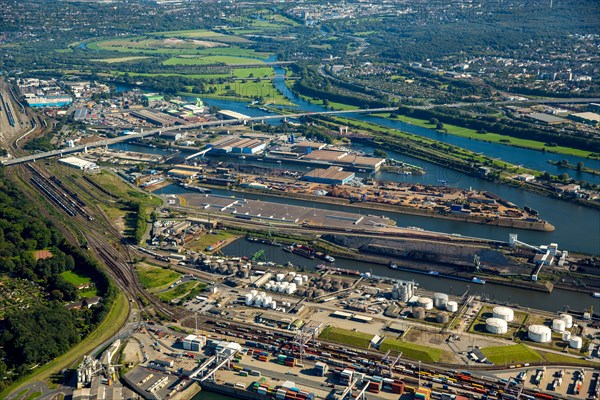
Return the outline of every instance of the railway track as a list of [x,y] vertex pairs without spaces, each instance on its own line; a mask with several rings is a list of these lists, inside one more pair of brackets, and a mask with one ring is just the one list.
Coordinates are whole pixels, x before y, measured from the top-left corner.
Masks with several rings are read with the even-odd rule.
[[[124,243],[124,238],[106,219],[103,214],[98,218],[94,217],[100,212],[91,207],[72,190],[67,187],[62,181],[50,174],[43,166],[27,164],[27,166],[18,170],[24,181],[32,182],[35,187],[59,209],[74,221],[87,241],[89,246],[103,263],[107,266],[109,274],[115,283],[127,296],[130,301],[137,303],[139,309],[144,309],[149,305],[164,316],[173,320],[180,320],[190,315],[186,310],[171,306],[163,303],[144,289],[140,283],[131,262],[132,258],[128,246]],[[108,236],[118,241],[109,241]]]

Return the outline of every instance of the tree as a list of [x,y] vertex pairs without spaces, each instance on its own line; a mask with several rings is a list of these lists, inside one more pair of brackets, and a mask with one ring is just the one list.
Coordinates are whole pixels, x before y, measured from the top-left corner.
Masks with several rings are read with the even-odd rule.
[[439,122],[440,121],[436,118],[433,118],[433,117],[429,119],[429,124],[433,125],[437,125]]
[[443,123],[439,122],[436,125],[436,129],[439,130],[443,130],[444,128],[444,127]]
[[582,171],[584,167],[584,163],[580,161],[581,162],[578,162],[576,167],[577,171]]

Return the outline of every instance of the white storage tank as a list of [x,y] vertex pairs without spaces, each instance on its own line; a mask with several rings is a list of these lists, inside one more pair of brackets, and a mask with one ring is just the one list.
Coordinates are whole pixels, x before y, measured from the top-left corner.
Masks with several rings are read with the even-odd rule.
[[280,273],[276,275],[276,280],[279,282],[283,281],[283,280],[285,276],[285,274]]
[[456,312],[458,309],[458,303],[455,301],[448,301],[446,305],[446,310],[450,312]]
[[486,331],[490,333],[497,334],[503,334],[507,333],[508,329],[507,321],[503,319],[499,318],[488,318],[486,321]]
[[289,274],[292,278],[296,278],[294,277],[298,274],[295,272],[289,272]]
[[251,290],[250,292],[253,296],[257,296],[258,295],[258,291],[256,290]]
[[508,322],[510,322],[514,320],[514,312],[511,308],[502,306],[498,306],[493,308],[493,317],[502,319]]
[[417,301],[417,306],[422,307],[426,310],[430,310],[433,309],[433,301],[431,298],[427,297],[419,297]]
[[296,291],[296,287],[291,285],[286,288],[286,293],[288,294],[292,294]]
[[271,309],[275,310],[277,308],[277,304],[276,301],[272,301],[271,304]]
[[565,326],[566,324],[564,320],[560,319],[553,319],[552,324],[552,330],[556,331],[557,332],[564,332],[565,330]]
[[562,340],[565,341],[569,341],[571,337],[571,332],[567,331],[565,332],[563,332],[562,336]]
[[303,284],[303,280],[301,276],[296,276],[293,281],[296,286],[301,286]]
[[265,284],[265,289],[268,290],[272,290],[272,285],[270,283],[266,283],[268,284]]
[[245,303],[247,306],[251,306],[253,301],[253,294],[251,293],[247,293],[245,297]]
[[573,324],[573,318],[571,315],[567,314],[561,314],[560,317],[564,322],[565,320],[565,328],[569,329],[572,328]]
[[551,341],[551,330],[549,327],[542,325],[531,325],[528,329],[528,335],[529,339],[535,342],[542,343],[547,343]]
[[307,283],[308,281],[308,277],[307,275],[303,275],[302,277],[303,283]]
[[266,296],[266,292],[262,291],[260,293],[259,291],[259,296],[264,298]]
[[581,337],[577,336],[572,336],[569,341],[569,346],[574,349],[581,349],[582,347],[583,342]]
[[433,297],[434,302],[434,306],[439,309],[445,309],[449,298],[447,294],[443,293],[435,293]]

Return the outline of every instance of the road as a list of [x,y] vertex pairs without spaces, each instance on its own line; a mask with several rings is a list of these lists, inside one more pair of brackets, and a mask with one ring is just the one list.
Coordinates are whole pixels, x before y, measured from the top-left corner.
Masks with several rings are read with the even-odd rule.
[[338,111],[311,112],[243,118],[227,120],[211,121],[186,125],[155,129],[109,139],[102,140],[84,145],[80,145],[68,148],[39,153],[32,155],[6,160],[1,163],[5,166],[10,166],[56,156],[62,156],[70,153],[87,152],[87,149],[107,146],[131,140],[140,139],[157,134],[185,129],[203,129],[212,126],[222,126],[228,124],[245,124],[249,122],[294,118],[298,118],[310,115],[331,115],[361,113],[388,112],[396,110],[395,106],[385,108],[365,109]]

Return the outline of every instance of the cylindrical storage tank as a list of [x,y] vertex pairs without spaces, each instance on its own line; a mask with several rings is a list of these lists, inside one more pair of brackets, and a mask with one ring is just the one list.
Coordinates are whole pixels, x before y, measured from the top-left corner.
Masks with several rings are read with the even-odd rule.
[[247,306],[248,306],[252,305],[253,299],[253,295],[252,293],[248,293],[245,297],[245,302]]
[[542,325],[531,325],[528,329],[528,335],[529,339],[535,342],[542,343],[547,343],[551,341],[551,330],[549,327]]
[[272,289],[272,285],[270,283],[266,283],[264,287],[266,290],[270,290]]
[[269,308],[272,301],[272,298],[268,296],[263,299],[262,306],[265,308]]
[[502,319],[508,322],[510,322],[514,320],[514,311],[510,308],[502,306],[498,306],[493,308],[493,317],[496,318]]
[[571,332],[567,331],[565,332],[563,332],[562,336],[562,340],[565,341],[569,341],[571,337]]
[[561,314],[560,317],[564,322],[565,320],[565,328],[568,329],[572,328],[573,324],[573,319],[571,315],[567,314]]
[[277,308],[277,304],[276,301],[272,301],[271,304],[271,309],[275,310]]
[[456,312],[458,309],[458,303],[455,301],[448,301],[446,305],[446,310],[450,312]]
[[434,306],[439,309],[445,309],[449,298],[447,294],[441,293],[435,293],[433,297],[434,302]]
[[258,291],[256,290],[251,290],[250,292],[253,296],[257,296],[258,295]]
[[557,332],[564,332],[565,330],[565,326],[566,324],[564,320],[560,319],[553,319],[552,324],[552,330],[556,331]]
[[288,286],[286,289],[286,293],[289,294],[293,294],[296,290],[295,286]]
[[449,317],[447,313],[443,312],[439,312],[436,316],[436,321],[439,323],[444,323],[444,324],[449,322]]
[[267,294],[263,291],[261,291],[260,293],[259,291],[259,296],[264,298],[266,295]]
[[412,312],[412,314],[413,318],[418,319],[424,319],[425,317],[425,309],[422,307],[413,307]]
[[286,275],[281,273],[276,275],[276,280],[279,282],[283,281],[283,280],[285,276]]
[[577,336],[572,336],[569,341],[569,346],[574,349],[581,349],[582,347],[583,342],[581,337]]
[[503,334],[507,333],[508,329],[507,321],[503,319],[499,318],[488,318],[486,321],[486,331],[490,333],[497,334]]
[[431,310],[433,307],[433,301],[431,298],[427,297],[419,297],[417,301],[417,306],[422,307],[426,310]]
[[302,277],[300,276],[296,276],[294,279],[293,283],[297,286],[301,286],[303,283]]
[[298,274],[297,273],[292,271],[293,272],[289,272],[289,274],[292,278],[296,278],[294,277]]
[[307,275],[303,275],[302,278],[303,279],[303,283],[309,282],[308,281],[308,277]]

